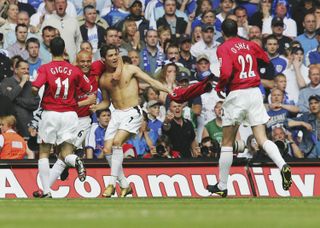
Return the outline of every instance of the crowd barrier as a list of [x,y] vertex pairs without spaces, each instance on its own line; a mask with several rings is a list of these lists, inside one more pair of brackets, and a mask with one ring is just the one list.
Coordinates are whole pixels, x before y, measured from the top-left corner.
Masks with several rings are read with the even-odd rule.
[[[193,160],[128,160],[124,162],[125,173],[134,191],[133,197],[207,197],[210,195],[206,188],[207,184],[216,184],[218,177],[218,161],[195,159]],[[228,196],[233,197],[305,197],[320,196],[320,159],[305,159],[288,161],[292,168],[292,173],[293,185],[289,191],[283,191],[281,183],[281,176],[279,170],[274,166],[272,162],[250,161],[243,159],[235,159],[231,169],[228,187]],[[63,181],[59,180],[52,186],[52,194],[54,198],[99,198],[108,182],[110,171],[105,161],[85,160],[87,171],[87,177],[85,182],[80,182],[77,177],[76,170],[70,168],[70,174],[67,180]],[[0,160],[0,198],[32,198],[32,192],[41,187],[36,160],[9,161]],[[115,197],[120,193],[120,188],[117,186]]]

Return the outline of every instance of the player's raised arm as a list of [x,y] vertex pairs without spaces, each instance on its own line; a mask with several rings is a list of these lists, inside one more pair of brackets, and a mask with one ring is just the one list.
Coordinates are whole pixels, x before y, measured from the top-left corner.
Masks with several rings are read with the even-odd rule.
[[133,65],[128,65],[128,67],[135,77],[142,80],[146,82],[156,89],[167,93],[170,93],[169,89],[165,87],[162,83],[152,78],[147,74],[145,73],[139,68]]

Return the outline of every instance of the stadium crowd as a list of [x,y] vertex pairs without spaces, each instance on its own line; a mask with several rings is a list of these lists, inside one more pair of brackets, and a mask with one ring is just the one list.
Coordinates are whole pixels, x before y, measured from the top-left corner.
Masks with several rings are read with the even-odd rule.
[[[90,109],[91,105],[102,100],[102,95],[98,87],[99,78],[104,70],[105,56],[101,55],[105,45],[114,45],[118,47],[124,63],[138,66],[151,77],[159,81],[171,91],[178,86],[184,87],[203,80],[210,75],[214,75],[213,88],[219,77],[219,60],[216,54],[218,45],[224,41],[221,32],[221,25],[224,19],[229,18],[237,22],[239,36],[257,43],[263,47],[271,60],[269,64],[259,62],[261,81],[260,87],[270,119],[266,125],[269,138],[277,144],[284,158],[320,158],[320,0],[111,0],[0,0],[0,129],[0,159],[13,159],[36,158],[38,153],[37,131],[42,111],[40,106],[41,96],[34,96],[31,92],[32,83],[37,77],[37,71],[40,66],[51,61],[50,42],[54,37],[60,36],[66,43],[65,59],[78,67],[89,79],[96,91],[92,94],[77,93],[79,103],[78,118],[88,122],[89,126],[79,130],[76,153],[84,158],[91,159],[103,158],[104,135],[113,112],[113,107],[97,111]],[[123,147],[125,158],[196,158],[200,157],[219,158],[222,135],[222,108],[224,94],[219,94],[214,90],[182,104],[170,100],[167,93],[161,92],[142,82],[139,84],[143,121],[138,134],[131,137]],[[250,158],[266,158],[265,152],[258,146],[249,127],[241,126],[234,146],[235,156]],[[56,156],[53,149],[52,156]]]

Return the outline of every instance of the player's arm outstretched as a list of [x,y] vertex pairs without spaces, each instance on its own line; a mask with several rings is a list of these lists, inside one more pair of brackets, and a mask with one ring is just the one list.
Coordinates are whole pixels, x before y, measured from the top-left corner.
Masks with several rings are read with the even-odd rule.
[[167,92],[165,93],[170,93],[169,89],[165,87],[162,83],[152,78],[147,74],[142,71],[141,69],[136,66],[132,65],[128,65],[129,70],[134,74],[132,75],[138,79],[140,79],[149,84],[156,89],[160,91]]
[[90,107],[90,111],[95,112],[98,110],[102,110],[108,108],[110,106],[111,102],[110,103],[110,98],[107,91],[105,89],[101,89],[101,92],[103,100],[100,103],[96,104],[92,104]]

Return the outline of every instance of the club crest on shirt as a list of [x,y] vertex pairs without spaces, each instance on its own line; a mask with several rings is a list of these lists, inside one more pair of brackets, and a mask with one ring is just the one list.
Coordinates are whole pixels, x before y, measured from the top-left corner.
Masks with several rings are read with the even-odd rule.
[[283,66],[281,65],[276,65],[276,71],[278,72],[282,72],[283,68]]

